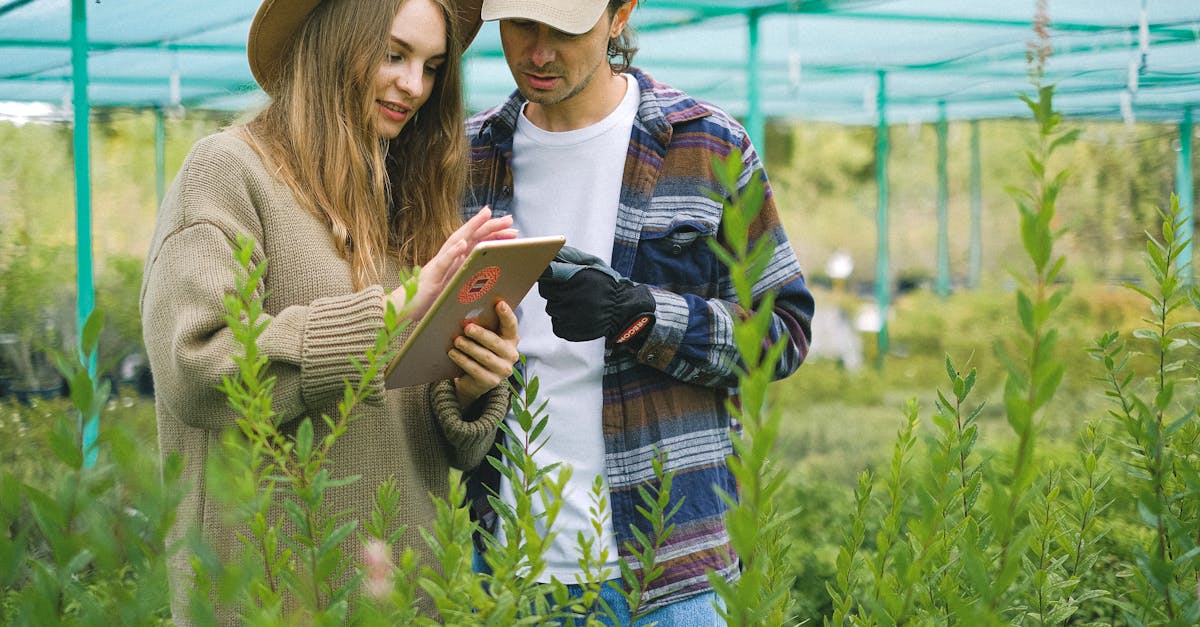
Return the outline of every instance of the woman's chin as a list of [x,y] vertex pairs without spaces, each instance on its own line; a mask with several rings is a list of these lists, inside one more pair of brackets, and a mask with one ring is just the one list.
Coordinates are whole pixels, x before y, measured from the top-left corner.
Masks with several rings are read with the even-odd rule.
[[403,129],[407,126],[406,122],[400,122],[388,119],[377,119],[376,124],[377,131],[381,139],[386,140],[392,140],[399,136]]

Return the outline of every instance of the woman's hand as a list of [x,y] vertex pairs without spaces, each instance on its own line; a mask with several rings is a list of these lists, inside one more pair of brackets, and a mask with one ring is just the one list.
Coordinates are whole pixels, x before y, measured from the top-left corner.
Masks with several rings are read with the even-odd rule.
[[498,301],[495,306],[499,319],[499,327],[496,333],[474,323],[467,323],[463,334],[455,339],[454,346],[448,354],[452,361],[464,370],[464,374],[454,380],[460,406],[465,409],[478,398],[508,378],[518,357],[517,345],[519,340],[516,315],[506,302]]
[[[484,207],[450,236],[435,256],[420,270],[416,292],[411,303],[411,307],[405,318],[415,321],[423,317],[447,283],[459,269],[469,253],[479,242],[493,240],[514,239],[518,232],[512,228],[512,216],[492,218],[490,208]],[[390,293],[388,298],[399,313],[406,304],[406,290],[402,287]]]

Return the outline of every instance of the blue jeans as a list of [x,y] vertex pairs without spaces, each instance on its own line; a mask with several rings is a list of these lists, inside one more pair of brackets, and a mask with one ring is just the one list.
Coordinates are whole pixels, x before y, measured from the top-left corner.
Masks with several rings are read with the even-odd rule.
[[[715,607],[720,601],[715,592],[710,591],[667,605],[639,618],[636,624],[632,623],[630,612],[626,599],[621,590],[621,580],[609,580],[601,590],[601,597],[613,611],[620,627],[638,627],[655,624],[659,627],[724,627],[726,624]],[[571,597],[582,596],[582,587],[570,583],[567,587]],[[598,617],[604,625],[614,625],[608,615],[600,613]],[[584,619],[577,619],[575,624],[581,626],[585,624]]]
[[[725,627],[726,624],[716,609],[716,604],[725,607],[715,592],[709,591],[660,608],[638,619],[636,625],[632,624],[629,606],[621,588],[621,579],[615,579],[607,582],[601,589],[601,597],[613,611],[618,622],[612,627],[642,627],[656,623],[658,627]],[[472,564],[473,570],[478,573],[488,573],[489,569],[482,556],[476,551]],[[582,596],[582,586],[568,583],[567,588],[571,597],[576,598]],[[608,615],[598,612],[600,621],[607,625],[614,625]],[[584,619],[576,619],[575,625],[585,625]]]

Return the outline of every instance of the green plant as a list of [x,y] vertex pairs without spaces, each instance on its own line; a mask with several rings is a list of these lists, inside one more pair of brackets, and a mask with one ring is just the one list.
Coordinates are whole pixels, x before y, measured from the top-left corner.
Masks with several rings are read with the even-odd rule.
[[[727,462],[738,485],[738,494],[719,493],[729,507],[726,517],[730,540],[741,561],[741,577],[732,584],[710,571],[708,580],[724,604],[721,615],[732,625],[780,625],[791,609],[792,576],[785,566],[788,543],[784,525],[787,517],[778,510],[776,499],[787,475],[771,459],[780,428],[781,412],[769,403],[768,388],[786,343],[777,342],[764,349],[773,313],[774,295],[768,291],[756,302],[753,288],[770,261],[772,239],[764,237],[752,244],[748,230],[763,205],[765,190],[762,180],[753,176],[745,188],[724,202],[724,239],[728,248],[710,241],[711,248],[728,268],[738,302],[755,304],[755,312],[734,325],[733,337],[741,360],[738,403],[728,402],[729,413],[742,429],[732,437],[734,452]],[[713,173],[726,190],[739,190],[740,155],[736,150],[723,161],[713,159]]]
[[[370,519],[361,522],[364,528],[366,551],[363,580],[367,594],[364,602],[359,605],[360,620],[365,624],[379,624],[404,625],[415,624],[420,618],[416,604],[418,566],[414,552],[409,546],[402,552],[399,566],[391,562],[391,547],[398,542],[404,531],[403,527],[397,528],[393,523],[402,496],[395,480],[382,482],[377,489]],[[444,503],[439,503],[437,538],[446,546],[456,546],[462,519],[459,512],[443,512]],[[457,574],[452,567],[462,562],[450,556],[439,554],[439,558],[445,569],[447,578]],[[453,491],[451,497],[462,497]]]
[[[525,380],[521,368],[515,368],[511,418],[519,429],[503,424],[504,443],[500,445],[501,458],[488,456],[487,461],[505,477],[512,487],[515,501],[510,507],[497,493],[487,497],[498,516],[497,524],[504,532],[504,540],[482,531],[486,549],[483,553],[488,572],[484,577],[487,594],[476,597],[475,610],[484,624],[511,624],[519,619],[534,623],[561,612],[567,600],[565,586],[537,583],[545,567],[545,555],[554,536],[554,524],[562,504],[562,493],[572,469],[556,464],[539,468],[533,456],[544,443],[544,433],[549,421],[545,400],[539,403],[537,378]],[[535,499],[541,504],[542,512],[536,512]]]
[[0,366],[0,377],[7,377],[14,390],[45,390],[58,387],[60,374],[55,370],[52,354],[69,348],[63,333],[70,310],[72,295],[67,285],[75,278],[62,270],[70,267],[71,250],[65,246],[51,246],[39,244],[25,230],[19,230],[10,238],[0,239],[0,333],[7,336],[0,363],[9,362],[7,367]]
[[[1076,139],[1078,131],[1061,129],[1061,117],[1053,108],[1054,87],[1041,85],[1041,50],[1033,70],[1036,98],[1022,96],[1037,122],[1038,135],[1027,157],[1033,181],[1028,189],[1013,189],[1020,215],[1021,240],[1033,270],[1029,277],[1017,273],[1016,310],[1019,329],[1009,342],[996,342],[996,353],[1006,372],[1002,401],[1011,436],[1011,452],[978,454],[979,420],[984,406],[966,404],[978,378],[974,369],[963,375],[948,356],[944,363],[954,394],[938,393],[933,436],[927,439],[923,464],[913,462],[920,408],[911,400],[894,447],[885,500],[878,504],[880,522],[873,547],[866,547],[867,521],[873,518],[872,475],[863,474],[856,491],[857,511],[838,558],[838,572],[829,590],[835,604],[831,624],[1062,624],[1073,619],[1083,604],[1107,596],[1105,591],[1081,585],[1083,571],[1098,561],[1102,532],[1094,522],[1106,505],[1098,493],[1108,480],[1098,464],[1104,449],[1092,431],[1080,442],[1080,461],[1063,468],[1037,453],[1036,443],[1044,421],[1041,417],[1065,375],[1065,362],[1058,356],[1055,314],[1068,293],[1061,281],[1065,258],[1055,255],[1055,202],[1069,173],[1050,174],[1050,155]],[[1064,487],[1064,475],[1077,478]]]
[[659,450],[652,462],[652,468],[655,479],[654,488],[639,487],[639,494],[643,504],[637,510],[649,524],[649,533],[631,524],[631,531],[636,541],[626,543],[626,549],[636,559],[641,568],[636,570],[623,561],[620,566],[631,617],[636,622],[645,612],[645,592],[653,581],[659,578],[665,570],[659,564],[658,551],[674,533],[675,526],[670,521],[684,502],[681,498],[672,507],[670,500],[673,474],[666,469],[667,454]]
[[[1162,215],[1161,240],[1152,236],[1147,244],[1145,262],[1154,277],[1153,290],[1129,285],[1150,303],[1150,315],[1142,319],[1148,326],[1134,330],[1135,348],[1122,341],[1118,332],[1109,332],[1096,340],[1091,352],[1104,365],[1107,394],[1116,406],[1110,413],[1120,427],[1120,441],[1126,451],[1127,468],[1132,479],[1138,521],[1152,532],[1148,543],[1138,546],[1133,559],[1134,587],[1129,604],[1124,607],[1125,619],[1134,624],[1194,625],[1200,618],[1200,605],[1196,593],[1196,578],[1200,571],[1200,463],[1195,446],[1200,430],[1197,424],[1196,363],[1200,322],[1193,320],[1200,306],[1200,290],[1182,280],[1181,267],[1190,264],[1180,256],[1190,242],[1178,236],[1184,219],[1177,196],[1172,196],[1170,211]],[[1134,360],[1148,361],[1154,369],[1147,379],[1136,378],[1130,363]],[[1181,310],[1191,307],[1193,319],[1181,319]]]
[[83,420],[100,414],[108,399],[108,385],[91,374],[104,318],[98,311],[87,319],[75,355],[56,355],[61,374],[69,381],[72,411],[59,412],[45,438],[54,472],[22,479],[7,468],[0,475],[0,589],[4,590],[0,612],[0,622],[7,624],[159,624],[167,622],[165,535],[174,519],[182,492],[180,480],[182,465],[174,455],[161,464],[146,453],[139,432],[119,422],[105,429],[94,446],[84,450]]
[[[241,235],[233,252],[238,268],[235,293],[225,295],[226,322],[242,353],[234,356],[239,375],[224,378],[220,387],[237,413],[237,431],[226,432],[222,440],[226,461],[209,465],[206,478],[213,486],[238,486],[235,490],[215,489],[211,493],[231,495],[230,503],[238,518],[249,521],[250,534],[240,535],[244,548],[243,562],[234,568],[195,559],[198,580],[210,584],[192,589],[189,609],[197,621],[216,621],[221,608],[210,603],[213,597],[229,603],[245,623],[278,624],[300,620],[313,624],[343,624],[350,616],[350,602],[361,576],[348,576],[349,565],[340,544],[354,533],[359,522],[326,507],[326,491],[357,481],[357,477],[334,478],[328,466],[330,450],[353,421],[355,407],[367,398],[404,325],[397,311],[389,307],[375,343],[360,360],[353,360],[359,377],[346,383],[336,417],[322,416],[327,433],[317,441],[311,418],[303,418],[292,432],[280,429],[271,406],[275,379],[266,375],[267,357],[261,353],[256,342],[267,326],[263,308],[264,295],[258,287],[268,265],[252,263],[254,241]],[[392,504],[391,495],[383,488],[376,501]],[[229,578],[243,582],[242,586],[230,585]],[[411,296],[415,286],[406,281]],[[200,555],[203,547],[192,547]]]
[[[615,621],[613,610],[601,596],[602,589],[612,577],[611,569],[604,567],[610,557],[608,546],[597,547],[603,537],[606,525],[611,524],[607,493],[603,478],[598,476],[594,478],[589,496],[592,504],[589,510],[592,534],[588,535],[581,531],[577,535],[577,543],[581,550],[581,556],[578,561],[581,571],[574,582],[582,589],[578,601],[572,608],[577,615],[582,616],[587,624],[597,621],[601,614],[608,619]],[[638,615],[634,606],[634,616]]]
[[1036,534],[1049,532],[1034,525],[1019,525],[1033,513],[1034,504],[1029,498],[1035,494],[1044,495],[1042,486],[1034,487],[1039,478],[1034,456],[1037,427],[1035,417],[1054,394],[1064,375],[1064,363],[1055,356],[1058,335],[1050,321],[1066,295],[1066,288],[1057,285],[1066,257],[1055,257],[1054,243],[1058,236],[1054,230],[1055,202],[1068,173],[1065,169],[1051,177],[1047,171],[1048,159],[1056,149],[1075,140],[1079,130],[1061,131],[1061,116],[1052,107],[1053,86],[1038,85],[1038,100],[1021,95],[1038,124],[1037,142],[1027,156],[1035,180],[1030,190],[1013,190],[1020,212],[1021,236],[1026,252],[1033,265],[1033,276],[1017,292],[1017,308],[1021,332],[1016,343],[1023,357],[1017,358],[1002,345],[996,346],[1008,373],[1003,398],[1008,421],[1017,438],[1012,457],[1012,470],[1004,477],[990,482],[987,509],[995,529],[1000,552],[995,576],[991,585],[982,591],[989,611],[999,611],[1023,565],[1021,557],[1035,540]]

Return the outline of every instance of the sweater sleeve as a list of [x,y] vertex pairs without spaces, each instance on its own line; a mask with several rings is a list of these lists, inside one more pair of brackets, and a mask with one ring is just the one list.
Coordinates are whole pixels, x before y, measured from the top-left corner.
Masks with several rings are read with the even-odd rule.
[[482,396],[473,404],[472,409],[478,412],[478,416],[464,416],[463,410],[459,405],[452,380],[444,380],[430,386],[431,402],[437,422],[449,445],[449,458],[453,466],[465,471],[473,469],[482,461],[495,440],[495,434],[499,424],[507,416],[510,394],[505,381]]
[[[231,356],[242,352],[225,319],[224,296],[234,292],[235,280],[230,241],[223,229],[203,221],[183,228],[166,237],[149,261],[142,307],[145,340],[157,391],[173,415],[192,427],[219,430],[234,425],[238,417],[219,388],[223,378],[236,376],[239,368]],[[374,344],[378,329],[382,328],[385,303],[382,287],[374,286],[358,292],[318,299],[308,305],[288,307],[273,316],[263,316],[267,325],[256,342],[269,363],[264,376],[275,378],[272,407],[277,422],[286,422],[310,413],[305,409],[340,396],[345,380],[353,381],[358,374],[348,356],[364,354]],[[384,388],[381,375],[370,400],[378,402]]]
[[[241,235],[254,238],[253,264],[267,264],[263,282],[256,286],[257,295],[273,296],[274,290],[292,283],[319,279],[302,274],[313,270],[286,266],[272,267],[265,251],[272,238],[295,238],[300,231],[289,230],[304,216],[289,192],[275,181],[255,152],[236,133],[228,131],[198,140],[185,160],[159,212],[154,241],[148,254],[141,295],[143,334],[160,402],[178,420],[197,429],[221,430],[235,424],[238,417],[219,388],[223,379],[239,374],[233,356],[244,352],[225,320],[224,298],[235,292],[237,272],[233,254],[234,244]],[[280,424],[311,413],[336,401],[346,379],[353,381],[358,376],[349,356],[362,356],[383,326],[384,296],[381,286],[348,293],[337,288],[285,302],[260,319],[265,325],[256,343],[268,362],[264,376],[274,378],[272,411]],[[369,401],[382,402],[382,376]],[[308,241],[291,241],[292,246],[309,246]]]

